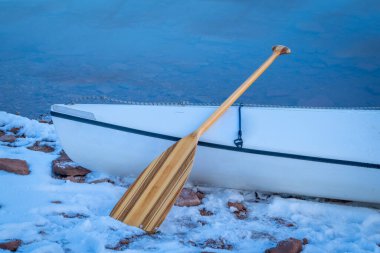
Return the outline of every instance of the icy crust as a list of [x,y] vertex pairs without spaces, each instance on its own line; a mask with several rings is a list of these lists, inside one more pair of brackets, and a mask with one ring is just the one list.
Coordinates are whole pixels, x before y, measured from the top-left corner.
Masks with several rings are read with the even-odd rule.
[[[0,171],[0,242],[18,238],[24,242],[17,252],[115,252],[115,250],[124,250],[129,252],[261,252],[275,246],[277,242],[291,237],[300,239],[307,238],[308,242],[303,251],[312,253],[325,252],[380,252],[380,213],[378,209],[342,204],[337,204],[267,195],[246,191],[188,186],[205,193],[200,206],[184,207],[174,206],[156,235],[148,235],[138,228],[131,227],[112,219],[108,215],[114,205],[134,179],[112,177],[106,174],[92,173],[88,174],[87,182],[104,177],[110,178],[115,184],[106,182],[95,184],[70,182],[53,178],[51,174],[52,161],[57,158],[61,149],[52,125],[44,124],[18,116],[0,112],[0,130],[7,131],[14,127],[21,127],[21,132],[27,141],[16,146],[10,146],[0,143],[0,158],[26,159],[32,173],[26,176],[22,176]],[[40,152],[27,149],[28,144],[37,140],[53,142],[57,150],[51,153]],[[227,206],[229,202],[243,204],[247,211],[247,218],[239,219],[235,216],[236,208]]]
[[26,138],[18,138],[14,144],[14,145],[18,146],[22,146],[30,144],[36,141],[41,141],[41,144],[45,144],[45,142],[57,142],[57,136],[53,125],[47,124],[42,124],[35,120],[34,120],[0,111],[0,130],[4,132],[10,131],[13,128],[21,128],[17,133],[18,136],[22,136]]

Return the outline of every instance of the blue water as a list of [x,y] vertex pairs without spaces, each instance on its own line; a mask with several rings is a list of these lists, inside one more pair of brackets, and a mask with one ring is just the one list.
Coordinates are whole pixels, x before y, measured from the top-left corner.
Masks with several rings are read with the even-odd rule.
[[280,57],[240,100],[245,103],[311,106],[380,106],[380,62],[378,50],[380,43],[380,2],[373,0],[316,1],[308,0],[283,1],[265,0],[205,0],[175,1],[75,0],[0,0],[0,110],[35,117],[49,111],[50,104],[73,102],[111,102],[100,100],[100,96],[127,101],[176,102],[221,102],[270,55],[272,45],[280,43],[289,46],[293,51],[293,55]]

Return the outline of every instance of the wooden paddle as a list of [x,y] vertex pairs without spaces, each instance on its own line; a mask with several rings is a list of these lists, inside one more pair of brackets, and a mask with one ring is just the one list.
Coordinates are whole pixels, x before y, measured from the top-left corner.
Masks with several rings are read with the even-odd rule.
[[226,100],[199,128],[170,147],[157,158],[146,168],[129,188],[115,206],[110,214],[110,216],[127,224],[141,228],[149,233],[154,233],[164,220],[182,189],[190,173],[192,166],[198,141],[201,135],[219,118],[223,115],[226,111],[250,86],[272,63],[280,54],[290,54],[290,49],[284,46],[277,45],[272,48],[273,53],[264,63],[261,67],[257,70]]

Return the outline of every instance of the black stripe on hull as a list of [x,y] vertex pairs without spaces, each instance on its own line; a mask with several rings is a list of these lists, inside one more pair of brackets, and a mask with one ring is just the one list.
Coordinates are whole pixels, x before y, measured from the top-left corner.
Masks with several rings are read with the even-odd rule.
[[[277,157],[309,161],[342,165],[351,166],[363,167],[368,168],[380,169],[380,164],[377,164],[361,162],[345,160],[317,157],[285,153],[243,148],[239,148],[230,146],[199,141],[197,145],[206,147],[226,150],[260,155]],[[173,141],[177,141],[181,139],[177,137],[155,133],[131,128],[121,126],[89,119],[82,118],[57,112],[51,111],[52,116],[65,119],[79,122],[98,126],[141,135],[162,139]]]

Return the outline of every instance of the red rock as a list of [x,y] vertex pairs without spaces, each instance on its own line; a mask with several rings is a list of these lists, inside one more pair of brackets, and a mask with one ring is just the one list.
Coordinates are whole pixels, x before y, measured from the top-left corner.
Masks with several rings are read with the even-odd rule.
[[204,248],[209,247],[215,249],[221,249],[232,250],[232,245],[228,244],[225,240],[221,239],[216,240],[212,239],[209,239],[205,241],[202,246]]
[[192,191],[191,189],[183,188],[175,203],[176,206],[197,206],[201,204],[201,201],[197,195],[196,192]]
[[131,243],[131,240],[127,238],[125,239],[123,239],[118,242],[115,246],[108,246],[105,248],[118,251],[121,251],[127,246]]
[[197,191],[196,194],[201,201],[205,196],[205,193],[201,191]]
[[212,216],[213,214],[213,212],[209,211],[204,208],[199,210],[201,216]]
[[17,174],[22,175],[26,175],[30,174],[29,166],[27,165],[26,161],[17,159],[0,158],[0,170],[3,170],[8,172]]
[[233,207],[237,209],[238,210],[234,211],[235,216],[239,219],[246,219],[248,215],[248,211],[246,207],[241,203],[235,202],[229,202],[227,203],[228,207]]
[[7,250],[14,252],[19,248],[22,243],[22,241],[17,239],[18,240],[13,240],[6,242],[0,243],[0,249]]
[[118,251],[122,251],[131,243],[138,238],[145,235],[134,235],[136,236],[132,236],[129,238],[125,238],[120,240],[116,245],[112,246],[107,245],[106,248],[109,249]]
[[64,151],[61,151],[61,156],[52,162],[52,171],[56,178],[67,180],[78,183],[84,183],[84,178],[87,174],[91,172],[91,171],[87,169],[80,166],[71,160]]
[[39,141],[36,142],[32,145],[34,146],[27,147],[29,150],[45,152],[46,153],[50,153],[54,151],[54,148],[50,146],[46,145],[41,145]]
[[51,119],[50,121],[44,120],[39,120],[39,123],[48,124],[52,124],[53,123]]
[[0,137],[0,141],[4,142],[8,142],[11,143],[15,142],[17,138],[15,137],[17,136],[11,135],[5,134],[7,135],[4,135]]
[[61,157],[57,158],[57,160],[66,161],[72,161],[64,151],[63,150],[60,152],[60,156]]
[[72,161],[62,160],[57,159],[53,161],[53,171],[56,175],[60,176],[67,177],[84,176],[91,172],[91,171],[78,165]]
[[289,238],[289,239],[281,241],[275,246],[277,247],[271,248],[266,250],[265,253],[299,253],[301,252],[303,248],[301,240],[296,239],[292,238]]
[[13,133],[13,134],[17,134],[21,128],[19,127],[14,127],[9,130],[9,131]]
[[294,227],[295,225],[295,224],[282,218],[278,217],[272,217],[271,219],[277,223],[277,224],[288,227]]

